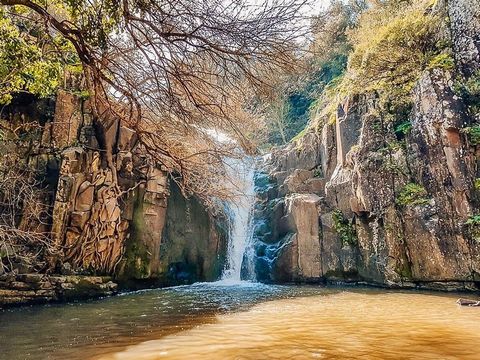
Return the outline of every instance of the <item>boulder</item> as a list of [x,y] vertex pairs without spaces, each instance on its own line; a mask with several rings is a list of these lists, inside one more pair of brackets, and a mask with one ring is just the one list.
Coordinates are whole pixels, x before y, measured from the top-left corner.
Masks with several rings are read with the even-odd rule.
[[480,299],[479,301],[467,299],[465,299],[461,298],[457,300],[457,304],[458,304],[462,306],[479,307],[480,305]]
[[289,219],[291,229],[294,234],[291,240],[290,250],[292,253],[292,258],[294,262],[298,266],[296,274],[293,274],[293,278],[302,279],[317,279],[321,277],[320,250],[320,241],[319,236],[320,232],[318,219],[319,215],[319,206],[321,198],[313,194],[293,194],[286,197],[285,201],[286,213]]

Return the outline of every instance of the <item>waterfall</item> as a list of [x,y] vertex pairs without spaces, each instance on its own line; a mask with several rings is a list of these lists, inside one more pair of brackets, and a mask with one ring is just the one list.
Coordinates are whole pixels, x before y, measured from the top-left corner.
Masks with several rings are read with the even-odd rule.
[[[242,195],[228,204],[231,219],[227,257],[226,265],[221,278],[221,282],[241,282],[242,266],[247,269],[247,273],[252,274],[253,258],[252,232],[251,219],[252,211],[255,198],[254,183],[254,166],[252,159],[236,160],[229,162],[229,168],[230,175],[234,181],[234,185]],[[250,275],[248,280],[253,280],[252,276]]]

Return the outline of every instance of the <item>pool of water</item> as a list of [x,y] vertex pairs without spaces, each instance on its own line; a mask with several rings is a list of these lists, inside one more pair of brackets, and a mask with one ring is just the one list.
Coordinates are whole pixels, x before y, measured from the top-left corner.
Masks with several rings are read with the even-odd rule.
[[480,309],[459,307],[455,302],[458,295],[432,293],[402,292],[352,288],[328,288],[304,286],[274,286],[251,283],[203,283],[193,285],[130,293],[90,302],[18,308],[0,312],[0,359],[119,359],[308,359],[480,359]]

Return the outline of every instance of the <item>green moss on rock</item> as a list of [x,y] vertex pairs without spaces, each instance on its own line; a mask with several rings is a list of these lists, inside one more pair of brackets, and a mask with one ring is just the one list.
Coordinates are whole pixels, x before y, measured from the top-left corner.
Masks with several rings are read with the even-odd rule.
[[413,183],[409,183],[404,186],[398,195],[396,200],[398,205],[403,206],[412,206],[425,205],[429,203],[429,199],[427,197],[427,192],[423,186]]
[[477,215],[473,215],[469,217],[465,224],[467,227],[470,237],[478,243],[480,243],[480,216],[478,213]]
[[344,217],[343,213],[339,210],[335,210],[332,215],[333,222],[334,228],[338,235],[341,241],[343,246],[356,246],[358,243],[358,239],[356,231],[353,225],[349,220]]
[[470,144],[476,146],[476,145],[480,145],[480,126],[476,125],[477,126],[473,126],[465,128],[463,130],[464,133],[467,134]]
[[143,215],[143,194],[137,192],[137,194],[134,206],[131,236],[127,241],[125,246],[124,263],[124,268],[121,277],[127,279],[144,279],[150,276],[149,266],[150,258],[147,249],[141,240],[141,233],[145,226]]

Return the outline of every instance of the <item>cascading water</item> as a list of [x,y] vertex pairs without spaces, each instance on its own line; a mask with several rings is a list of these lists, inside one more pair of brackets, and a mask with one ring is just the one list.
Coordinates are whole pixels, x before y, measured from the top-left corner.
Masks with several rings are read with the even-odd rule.
[[253,260],[251,216],[255,198],[254,181],[254,165],[252,159],[239,160],[231,161],[229,169],[230,175],[233,180],[233,185],[241,195],[236,200],[229,203],[228,205],[231,221],[226,265],[222,275],[221,282],[233,283],[242,281],[242,266],[248,275],[246,280],[254,280],[253,271],[251,271]]

